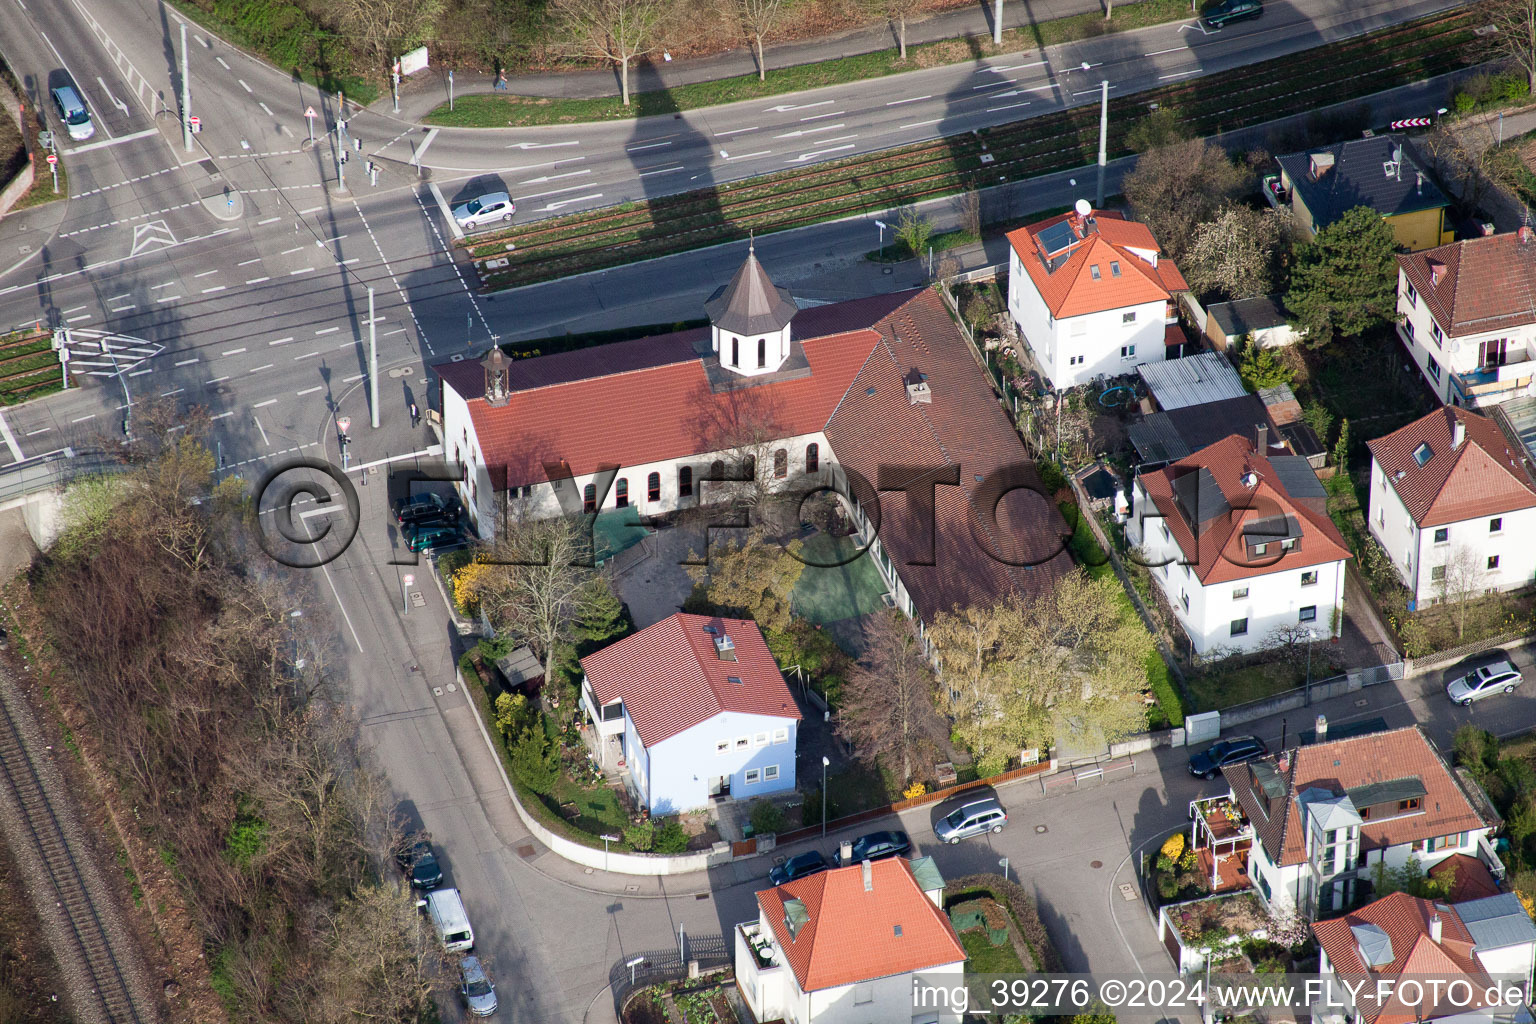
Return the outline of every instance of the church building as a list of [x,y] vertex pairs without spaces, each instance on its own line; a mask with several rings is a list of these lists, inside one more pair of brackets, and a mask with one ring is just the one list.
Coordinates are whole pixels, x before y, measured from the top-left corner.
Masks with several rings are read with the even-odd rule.
[[822,485],[838,492],[891,591],[891,603],[925,623],[941,612],[1047,586],[1072,566],[1063,542],[1069,531],[971,349],[934,289],[917,289],[800,309],[788,291],[775,285],[751,249],[737,274],[704,304],[710,326],[542,356],[510,360],[498,346],[480,360],[438,364],[445,456],[465,467],[459,493],[480,537],[489,539],[505,519],[635,507],[644,517],[726,498],[732,476],[805,492]]

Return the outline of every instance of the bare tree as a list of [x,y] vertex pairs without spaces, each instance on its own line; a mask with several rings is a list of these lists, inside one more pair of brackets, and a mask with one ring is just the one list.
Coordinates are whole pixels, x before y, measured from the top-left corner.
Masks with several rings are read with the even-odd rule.
[[1435,590],[1440,600],[1450,606],[1450,612],[1456,621],[1459,639],[1464,638],[1466,620],[1474,600],[1488,589],[1488,573],[1482,556],[1475,549],[1463,544],[1456,544],[1442,566],[1434,567],[1442,570],[1439,578],[1434,580],[1434,569],[1430,570]]
[[630,64],[637,58],[653,51],[661,45],[661,37],[676,7],[670,0],[552,0],[550,6],[564,50],[574,55],[611,61],[619,68],[622,100],[625,107],[630,104],[629,78]]
[[1509,60],[1526,74],[1532,94],[1536,94],[1536,3],[1531,0],[1491,0],[1482,10],[1498,31],[1489,36],[1492,51],[1495,55]]
[[866,7],[875,15],[889,19],[896,27],[900,60],[905,60],[907,56],[907,19],[921,12],[927,4],[927,0],[865,0]]
[[870,765],[878,758],[899,759],[903,784],[912,783],[915,765],[938,749],[946,730],[935,709],[936,677],[912,622],[899,612],[892,609],[875,618],[866,631],[867,645],[863,657],[849,674],[843,688],[837,732],[854,745],[857,758]]
[[1229,204],[1211,220],[1196,226],[1181,268],[1190,284],[1198,293],[1217,291],[1234,300],[1264,295],[1273,290],[1290,246],[1290,215],[1288,211],[1268,209],[1256,210],[1245,205]]
[[[706,585],[709,599],[714,605],[751,617],[765,630],[783,632],[791,625],[791,597],[806,564],[797,556],[800,541],[792,541],[786,550],[759,531],[753,531],[740,544],[711,544],[707,564],[689,564],[687,571],[696,584]],[[698,562],[698,555],[690,553],[690,562]]]
[[979,238],[981,233],[981,204],[979,192],[974,189],[970,189],[957,195],[955,205],[963,229],[969,234]]
[[723,0],[722,5],[728,14],[739,20],[745,33],[751,38],[755,47],[760,81],[765,80],[766,69],[763,44],[764,37],[773,31],[786,7],[791,5],[794,0]]
[[443,7],[443,0],[338,0],[334,9],[343,28],[358,38],[380,63],[392,63],[394,57],[430,36],[435,22]]
[[1151,230],[1165,256],[1179,261],[1186,253],[1196,225],[1211,219],[1227,200],[1235,198],[1245,190],[1249,174],[1233,164],[1224,150],[1203,140],[1196,139],[1156,147],[1140,155],[1134,170],[1124,178],[1124,192],[1139,219]]

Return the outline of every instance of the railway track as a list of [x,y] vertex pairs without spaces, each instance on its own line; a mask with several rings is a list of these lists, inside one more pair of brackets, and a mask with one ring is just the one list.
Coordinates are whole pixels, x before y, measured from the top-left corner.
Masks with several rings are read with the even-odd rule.
[[[801,226],[1078,166],[1091,159],[1097,143],[1097,107],[1087,113],[1075,108],[892,150],[864,154],[811,169],[722,184],[717,187],[550,219],[462,243],[486,287],[507,287],[625,263],[640,253],[650,256],[678,252],[740,237]],[[1177,108],[1195,133],[1203,135],[1262,122],[1282,109],[1294,112],[1376,91],[1384,77],[1412,81],[1474,63],[1461,53],[1481,12],[1462,8],[1308,51],[1252,65],[1216,80],[1196,80],[1111,100],[1110,150],[1123,149],[1123,136],[1152,99]]]
[[[45,786],[7,701],[0,699],[0,772],[6,789],[14,795],[27,829],[26,835],[9,836],[11,843],[29,842],[36,851],[52,885],[51,896],[69,923],[70,932],[64,937],[91,982],[91,991],[74,993],[82,1014],[95,1009],[110,1024],[151,1024],[159,1019],[152,1009],[140,1005],[108,937],[100,908],[81,874],[80,863],[61,822],[58,811]],[[61,964],[65,977],[70,977],[66,964]]]

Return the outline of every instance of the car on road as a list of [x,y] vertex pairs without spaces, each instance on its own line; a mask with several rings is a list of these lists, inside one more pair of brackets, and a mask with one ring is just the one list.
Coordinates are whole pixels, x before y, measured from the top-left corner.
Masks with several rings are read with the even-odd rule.
[[443,873],[430,841],[423,839],[418,839],[397,853],[397,861],[402,871],[406,873],[413,888],[431,890],[442,884]]
[[427,912],[435,932],[446,951],[468,953],[474,948],[474,934],[458,890],[453,888],[431,890],[417,904]]
[[1262,0],[1212,0],[1201,8],[1201,20],[1207,28],[1218,29],[1230,23],[1262,17],[1263,10]]
[[1000,833],[1007,822],[1007,814],[995,797],[987,797],[965,803],[935,824],[934,831],[937,838],[946,843],[956,844],[964,839],[987,832]]
[[[860,837],[851,844],[851,855],[847,863],[858,863],[865,860],[876,860],[907,854],[911,848],[910,838],[905,832],[897,830],[873,832]],[[841,850],[833,854],[833,866],[843,866],[842,855]]]
[[461,509],[456,498],[428,492],[415,494],[397,500],[394,505],[395,521],[402,526],[457,522]]
[[1204,750],[1191,756],[1188,767],[1191,774],[1213,780],[1223,766],[1242,763],[1267,753],[1267,746],[1254,736],[1241,736],[1219,741]]
[[462,536],[457,525],[441,524],[425,524],[404,527],[403,532],[409,551],[420,552],[429,549],[454,546],[463,543]]
[[515,203],[507,192],[491,192],[479,196],[453,208],[452,215],[459,226],[465,229],[474,229],[486,227],[499,222],[510,223],[516,210]]
[[83,101],[73,86],[64,85],[51,89],[51,96],[58,116],[72,140],[81,141],[91,138],[95,131],[91,116]]
[[1522,674],[1508,659],[1501,659],[1474,669],[1452,680],[1447,686],[1447,694],[1453,702],[1467,706],[1480,699],[1499,692],[1510,693],[1522,682]]
[[488,1017],[495,1013],[498,1005],[494,985],[478,957],[468,955],[460,962],[460,978],[459,993],[468,1013],[473,1016]]
[[784,864],[774,867],[769,874],[769,882],[776,886],[826,870],[830,866],[820,851],[812,851],[789,858]]

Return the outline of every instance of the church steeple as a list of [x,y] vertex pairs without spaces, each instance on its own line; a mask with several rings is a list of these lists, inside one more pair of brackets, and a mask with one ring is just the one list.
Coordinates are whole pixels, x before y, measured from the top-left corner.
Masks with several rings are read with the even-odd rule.
[[746,260],[729,283],[715,292],[704,305],[712,323],[712,348],[725,368],[747,377],[777,371],[789,356],[791,335],[790,322],[798,309],[788,290],[775,285],[755,255],[755,240],[751,240]]
[[490,351],[481,363],[484,374],[484,396],[488,404],[497,407],[505,405],[509,397],[508,376],[508,362],[504,353],[498,345],[493,345]]

